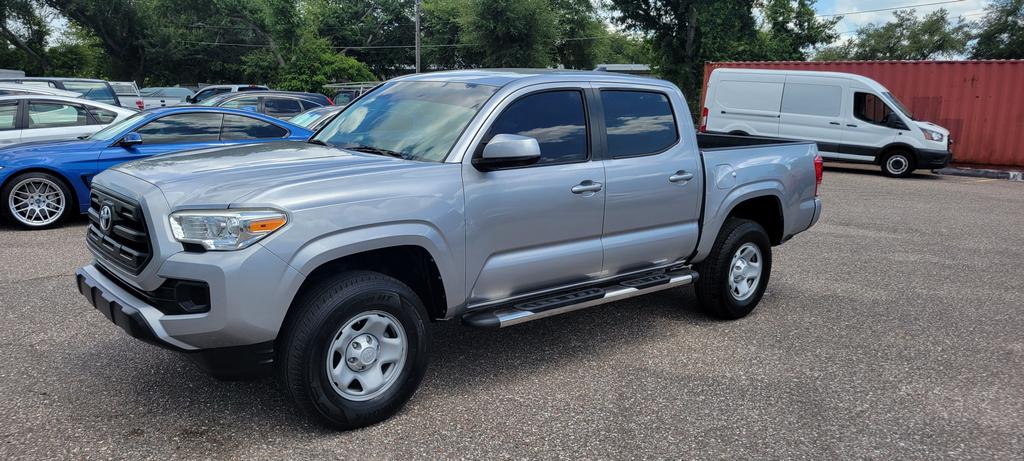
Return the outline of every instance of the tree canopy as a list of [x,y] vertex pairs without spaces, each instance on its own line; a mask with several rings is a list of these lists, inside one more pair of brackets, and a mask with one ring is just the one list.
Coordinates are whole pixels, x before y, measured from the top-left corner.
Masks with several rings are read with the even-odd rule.
[[894,13],[896,20],[885,24],[870,24],[857,30],[855,37],[841,44],[823,50],[815,56],[815,60],[922,60],[957,57],[966,53],[971,36],[970,25],[962,19],[952,19],[946,9],[940,9],[920,17],[912,10],[899,10]]
[[1024,0],[994,0],[986,9],[986,13],[977,28],[976,41],[971,57],[975,59],[1024,59]]

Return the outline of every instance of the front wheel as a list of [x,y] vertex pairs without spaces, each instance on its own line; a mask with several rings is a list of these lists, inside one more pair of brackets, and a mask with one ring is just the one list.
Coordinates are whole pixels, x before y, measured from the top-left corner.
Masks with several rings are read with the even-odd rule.
[[61,179],[46,173],[32,172],[13,177],[4,187],[1,193],[6,217],[12,222],[24,228],[31,229],[44,229],[58,225],[68,215],[72,205],[71,192]]
[[885,156],[882,163],[882,172],[887,176],[897,178],[905,178],[910,176],[914,169],[913,160],[909,154],[903,151],[895,151]]
[[352,271],[324,280],[299,299],[292,309],[298,309],[288,321],[278,342],[278,378],[284,390],[298,406],[315,418],[337,428],[346,430],[367,426],[388,418],[398,411],[417,389],[425,371],[429,357],[425,308],[415,293],[400,281],[376,272]]
[[756,307],[763,295],[768,283],[771,270],[772,258],[769,236],[761,225],[753,221],[743,219],[729,218],[723,226],[709,255],[697,268],[700,275],[695,288],[697,296],[705,310],[712,315],[725,319],[738,319],[746,316]]

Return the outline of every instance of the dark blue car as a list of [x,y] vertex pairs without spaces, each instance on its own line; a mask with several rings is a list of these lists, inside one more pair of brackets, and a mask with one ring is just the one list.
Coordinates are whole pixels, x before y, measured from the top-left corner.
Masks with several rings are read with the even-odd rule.
[[220,146],[278,141],[305,141],[313,133],[303,128],[256,112],[215,107],[177,106],[144,111],[109,126],[82,140],[15,144],[0,150],[0,201],[5,218],[25,228],[46,228],[57,224],[72,212],[85,213],[89,206],[89,185],[93,176],[110,167],[130,160],[179,151]]

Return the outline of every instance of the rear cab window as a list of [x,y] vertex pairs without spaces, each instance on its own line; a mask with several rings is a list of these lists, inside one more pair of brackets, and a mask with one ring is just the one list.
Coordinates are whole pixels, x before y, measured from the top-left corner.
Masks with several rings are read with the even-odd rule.
[[676,144],[679,138],[674,112],[667,96],[661,92],[638,90],[603,90],[600,92],[606,129],[608,155],[612,158],[657,154]]

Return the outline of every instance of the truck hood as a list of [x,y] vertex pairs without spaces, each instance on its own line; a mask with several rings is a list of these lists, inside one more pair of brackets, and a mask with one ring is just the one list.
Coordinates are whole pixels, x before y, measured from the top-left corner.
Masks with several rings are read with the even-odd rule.
[[280,187],[321,180],[360,175],[385,170],[398,170],[420,166],[421,162],[409,161],[300,142],[277,142],[265,144],[203,149],[152,157],[119,165],[113,169],[146,181],[160,188],[172,209],[186,207],[226,208],[248,196],[258,193],[262,196],[272,195],[273,190]]

